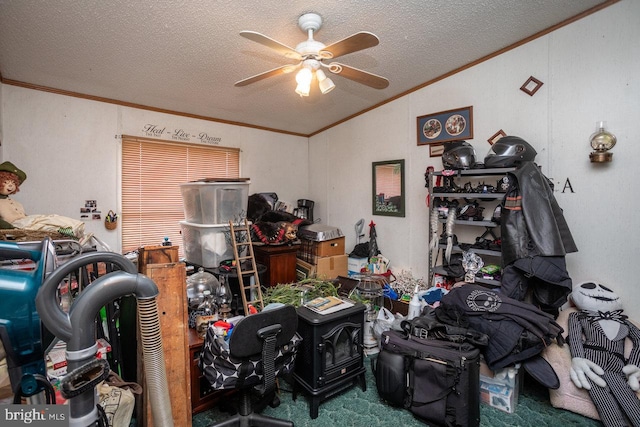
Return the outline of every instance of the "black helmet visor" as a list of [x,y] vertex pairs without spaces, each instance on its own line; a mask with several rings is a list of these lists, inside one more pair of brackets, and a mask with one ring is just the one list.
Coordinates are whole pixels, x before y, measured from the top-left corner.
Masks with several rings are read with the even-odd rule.
[[501,144],[498,142],[492,146],[488,154],[488,155],[511,156],[515,156],[525,151],[525,147],[521,144]]

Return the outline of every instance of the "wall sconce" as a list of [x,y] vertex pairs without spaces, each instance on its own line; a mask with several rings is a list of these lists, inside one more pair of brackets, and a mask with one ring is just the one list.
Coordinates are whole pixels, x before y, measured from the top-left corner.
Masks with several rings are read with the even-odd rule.
[[606,121],[598,121],[596,128],[596,132],[590,136],[590,144],[594,151],[590,153],[589,158],[592,163],[600,163],[611,162],[613,154],[607,151],[614,147],[617,141],[616,137],[606,130]]

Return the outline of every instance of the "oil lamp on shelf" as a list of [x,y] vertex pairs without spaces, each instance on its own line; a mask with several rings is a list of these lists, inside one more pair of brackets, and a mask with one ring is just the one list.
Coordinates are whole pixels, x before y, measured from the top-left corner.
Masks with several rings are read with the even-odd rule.
[[221,277],[220,281],[220,285],[217,292],[217,302],[218,306],[219,316],[223,321],[233,316],[231,307],[232,301],[232,294],[229,286],[227,282],[226,278]]

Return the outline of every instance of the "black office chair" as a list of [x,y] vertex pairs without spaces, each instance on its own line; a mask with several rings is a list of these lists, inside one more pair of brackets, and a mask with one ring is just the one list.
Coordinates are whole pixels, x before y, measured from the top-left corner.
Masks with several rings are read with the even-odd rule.
[[[298,320],[297,313],[293,306],[287,305],[279,308],[268,309],[241,319],[232,330],[227,349],[221,339],[216,337],[213,327],[209,327],[199,361],[200,370],[215,390],[232,389],[240,389],[238,413],[232,417],[210,427],[236,426],[241,427],[258,426],[263,427],[293,427],[293,422],[269,417],[256,413],[268,404],[274,407],[280,403],[275,393],[276,377],[293,372],[297,350],[301,337],[296,333]],[[258,396],[258,403],[253,403],[253,394]]]

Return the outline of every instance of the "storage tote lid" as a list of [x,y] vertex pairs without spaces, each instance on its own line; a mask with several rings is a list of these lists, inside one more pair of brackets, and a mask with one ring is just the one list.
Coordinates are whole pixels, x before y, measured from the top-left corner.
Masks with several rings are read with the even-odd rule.
[[208,178],[204,178],[188,182],[191,183],[250,183],[250,178],[214,178],[210,177]]

